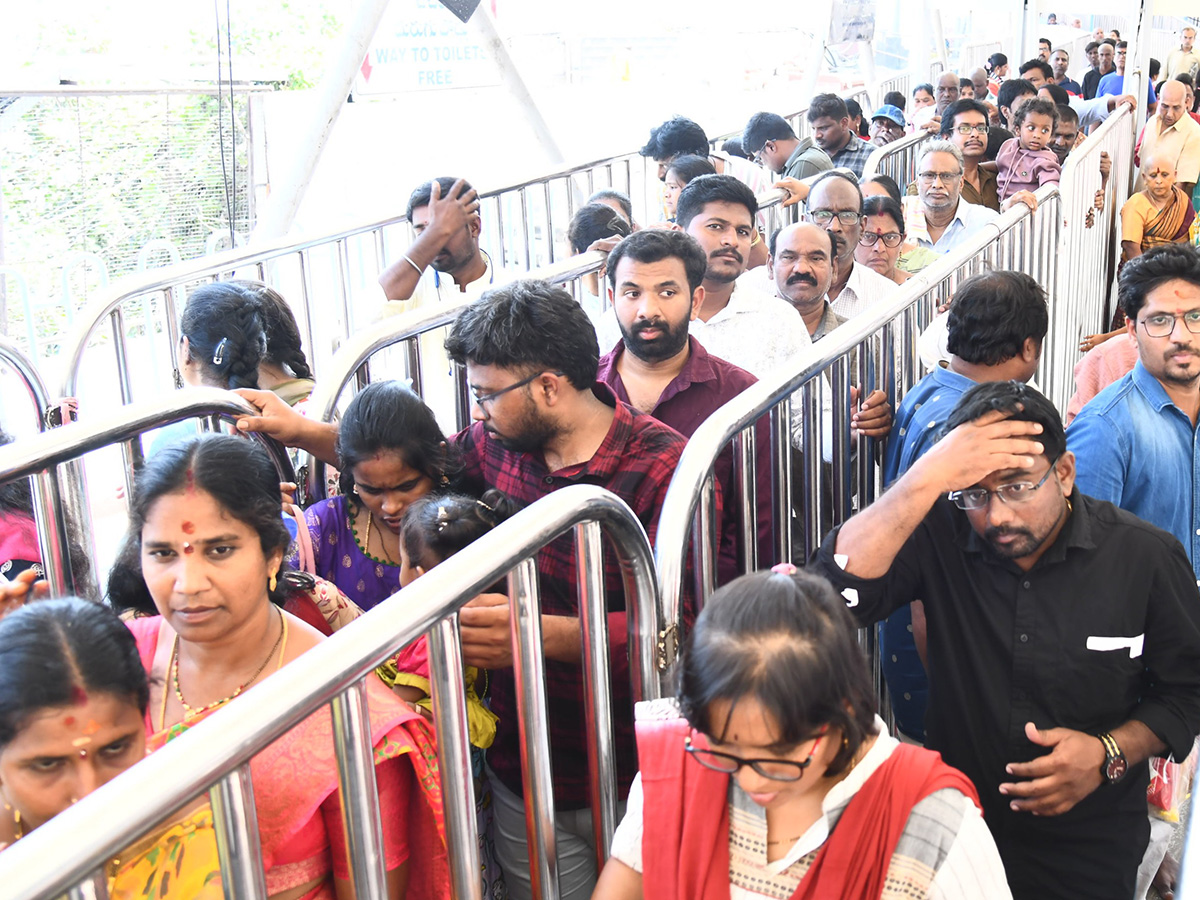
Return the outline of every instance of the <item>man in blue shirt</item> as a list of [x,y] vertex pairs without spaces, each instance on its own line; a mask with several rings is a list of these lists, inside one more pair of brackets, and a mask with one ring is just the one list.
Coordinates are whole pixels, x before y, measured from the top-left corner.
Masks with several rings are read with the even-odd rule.
[[1131,372],[1098,394],[1081,410],[1068,431],[1068,445],[1080,461],[1080,491],[1109,501],[1174,534],[1184,546],[1200,581],[1200,508],[1195,501],[1200,453],[1197,443],[1197,420],[1200,415],[1200,255],[1187,244],[1164,244],[1125,264],[1119,279],[1119,297],[1127,317],[1129,339],[1137,343],[1139,360]]
[[[1002,271],[980,274],[963,282],[954,296],[947,319],[949,366],[932,371],[903,396],[884,454],[884,483],[889,486],[936,443],[944,424],[967,390],[979,383],[1014,380],[1026,382],[1034,375],[1048,324],[1048,311],[1044,291],[1032,278],[1019,272]],[[917,648],[919,638],[923,645],[924,619],[922,610],[903,607],[879,625],[883,668],[899,729],[916,740],[924,741],[924,717],[928,683]]]

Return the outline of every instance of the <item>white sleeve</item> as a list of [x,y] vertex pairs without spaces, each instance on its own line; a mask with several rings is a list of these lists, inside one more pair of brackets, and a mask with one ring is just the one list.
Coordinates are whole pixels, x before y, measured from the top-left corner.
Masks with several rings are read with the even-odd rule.
[[642,870],[643,802],[640,771],[633,780],[626,803],[626,812],[614,833],[610,851],[610,855],[640,874]]
[[933,900],[1012,900],[1003,865],[993,838],[978,809],[969,798],[962,796],[964,815],[955,841],[932,881],[929,897]]

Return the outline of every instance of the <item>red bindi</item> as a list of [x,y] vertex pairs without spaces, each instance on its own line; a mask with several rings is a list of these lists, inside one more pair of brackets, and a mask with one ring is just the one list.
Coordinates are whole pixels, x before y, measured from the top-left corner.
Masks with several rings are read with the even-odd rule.
[[189,521],[185,521],[182,525],[181,528],[184,533],[189,535],[194,533],[195,527],[193,523]]
[[80,687],[76,685],[71,688],[71,700],[73,705],[85,705],[88,701],[87,693]]
[[70,727],[74,725],[76,721],[75,717],[71,716],[66,716],[63,722],[65,727]]

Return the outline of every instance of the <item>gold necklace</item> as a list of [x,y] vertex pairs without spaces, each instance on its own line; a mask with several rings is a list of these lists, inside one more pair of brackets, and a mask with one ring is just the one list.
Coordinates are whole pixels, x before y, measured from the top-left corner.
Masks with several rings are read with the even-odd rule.
[[[368,519],[363,549],[364,554],[373,559],[369,554],[370,544],[371,526],[373,519],[373,513],[368,509]],[[401,565],[393,559],[382,537],[380,543],[384,553],[387,558],[387,564],[394,566]],[[383,560],[375,560],[381,562]]]
[[251,677],[228,696],[198,709],[191,706],[187,703],[182,693],[179,680],[179,637],[176,633],[172,650],[171,667],[173,688],[177,699],[184,710],[185,718],[197,716],[226,704],[238,696],[260,676],[286,638],[287,632],[287,617],[277,610],[281,624],[280,633],[271,649],[262,663]]

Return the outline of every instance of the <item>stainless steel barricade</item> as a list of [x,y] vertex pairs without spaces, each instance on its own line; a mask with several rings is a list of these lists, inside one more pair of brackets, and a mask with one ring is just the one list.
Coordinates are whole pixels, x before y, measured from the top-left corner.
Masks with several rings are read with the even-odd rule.
[[922,150],[922,144],[932,136],[928,132],[920,131],[873,150],[864,167],[863,174],[864,179],[877,174],[887,175],[898,183],[902,196],[907,192],[908,186],[916,179],[916,169]]
[[[856,447],[850,433],[850,386],[858,383],[866,393],[877,387],[887,392],[894,406],[922,375],[915,338],[930,323],[938,305],[949,300],[960,280],[989,268],[1012,268],[1026,272],[1045,285],[1055,283],[1058,262],[1056,254],[1061,213],[1057,187],[1040,189],[1036,214],[1020,203],[950,253],[899,287],[896,300],[854,317],[796,360],[789,370],[761,380],[710,416],[689,440],[669,488],[660,517],[655,550],[664,614],[668,621],[678,621],[689,540],[694,548],[696,573],[713,571],[716,521],[706,507],[716,456],[736,437],[742,448],[752,446],[760,418],[769,421],[774,465],[772,506],[774,560],[757,560],[760,569],[782,560],[805,561],[817,548],[827,526],[839,524],[856,509],[868,505],[881,487],[879,466],[872,440],[859,440]],[[832,382],[833,431],[832,490],[823,493],[820,412],[821,374]],[[739,511],[739,533],[752,534],[759,515],[756,492],[742,490],[739,497],[725,500]],[[753,472],[753,454],[735,453],[740,485],[756,484],[765,474]],[[799,459],[794,461],[790,424],[795,414],[792,403],[799,403],[805,424]],[[699,577],[696,589],[701,605],[710,592],[710,583]],[[793,478],[802,481],[793,491]]]
[[[85,573],[73,573],[70,549],[70,531],[63,513],[62,493],[57,468],[50,468],[31,479],[34,517],[44,573],[52,591],[59,594],[69,592],[75,584],[75,574],[83,577]],[[49,395],[42,377],[31,360],[7,338],[0,337],[0,365],[9,368],[23,384],[34,408],[35,418],[39,431],[46,430],[51,412]]]
[[[125,407],[102,419],[73,423],[0,447],[0,482],[28,476],[34,479],[37,525],[48,579],[55,593],[73,590],[99,598],[98,577],[95,566],[94,534],[90,527],[78,527],[75,523],[87,523],[85,486],[69,479],[73,466],[82,475],[79,456],[114,443],[133,440],[145,431],[195,417],[235,417],[255,411],[234,393],[208,388],[197,388]],[[295,475],[286,451],[274,441],[258,435],[272,457],[281,481],[294,481]],[[72,571],[69,549],[73,537],[86,557],[87,571]]]
[[[601,488],[583,485],[566,487],[536,502],[455,556],[455,566],[438,566],[396,596],[377,606],[286,666],[286,677],[270,677],[0,854],[0,881],[9,900],[57,897],[86,883],[104,887],[104,865],[163,819],[206,793],[211,797],[216,830],[226,843],[221,863],[226,900],[265,900],[249,760],[326,703],[332,705],[335,743],[354,888],[358,897],[386,897],[381,854],[365,853],[380,830],[369,729],[364,728],[365,684],[377,666],[424,633],[430,638],[431,673],[449,855],[455,896],[463,900],[482,900],[472,786],[470,778],[457,610],[508,572],[517,681],[530,858],[536,896],[548,900],[558,897],[555,858],[547,849],[546,828],[553,828],[549,741],[535,554],[550,541],[574,529],[582,585],[583,665],[596,698],[585,710],[598,852],[606,853],[615,820],[615,763],[607,672],[608,649],[606,611],[592,588],[602,579],[599,540],[603,531],[619,556],[627,600],[633,694],[636,700],[662,697],[665,681],[655,657],[659,618],[651,549],[640,521],[623,501]],[[50,465],[70,448],[46,443],[42,455],[27,454],[19,466],[0,455],[0,480]]]
[[[1041,381],[1045,393],[1060,410],[1064,410],[1074,390],[1073,365],[1079,358],[1079,344],[1082,337],[1107,331],[1115,306],[1115,274],[1120,255],[1119,222],[1120,206],[1131,190],[1130,175],[1134,141],[1134,112],[1124,105],[1114,112],[1064,163],[1059,184],[1063,205],[1062,226],[1056,250],[1062,263],[1056,281],[1045,285],[1051,294],[1049,330],[1044,345]],[[1103,196],[1103,209],[1095,209],[1095,195],[1101,190],[1100,153],[1107,152],[1113,165]]]

